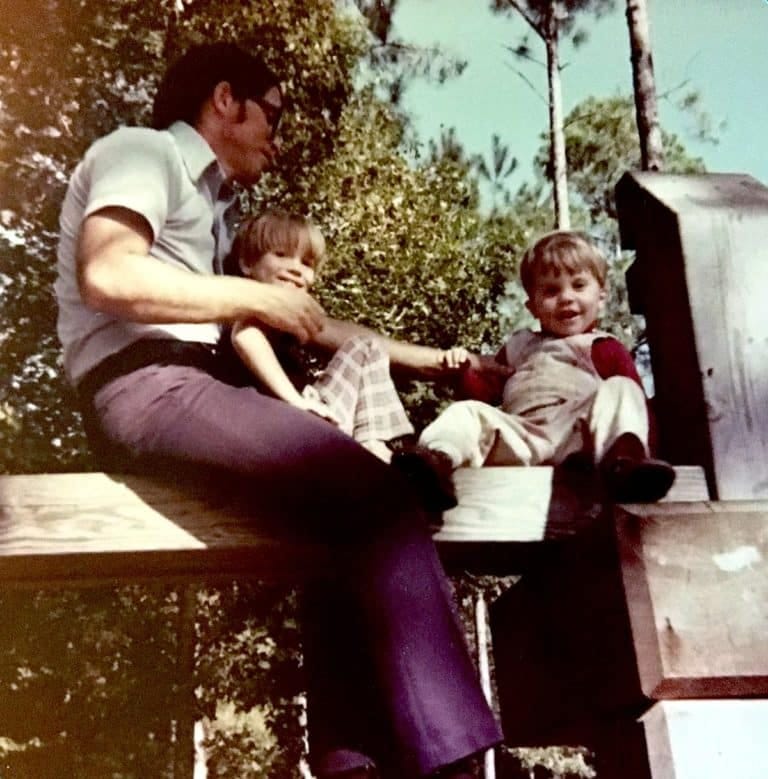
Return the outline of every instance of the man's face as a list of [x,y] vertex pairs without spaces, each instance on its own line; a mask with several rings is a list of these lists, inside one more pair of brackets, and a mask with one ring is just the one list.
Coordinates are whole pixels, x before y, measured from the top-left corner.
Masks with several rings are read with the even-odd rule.
[[282,109],[281,93],[277,87],[271,87],[262,98],[254,99],[234,100],[224,118],[222,145],[219,155],[221,163],[229,181],[235,181],[247,185],[255,183],[265,171],[274,164],[279,150],[279,139],[275,135],[276,128]]

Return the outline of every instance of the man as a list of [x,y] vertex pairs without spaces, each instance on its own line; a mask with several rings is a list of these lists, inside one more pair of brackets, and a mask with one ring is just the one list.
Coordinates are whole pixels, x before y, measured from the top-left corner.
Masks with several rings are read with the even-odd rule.
[[[250,319],[332,348],[361,328],[329,318],[306,291],[215,274],[229,247],[230,183],[253,184],[277,158],[282,95],[277,77],[258,59],[229,43],[194,47],[167,71],[154,102],[154,128],[122,128],[94,143],[73,174],[62,209],[56,292],[60,308],[58,326],[68,378],[78,389],[89,431],[103,453],[170,470],[205,469],[240,480],[260,515],[334,543],[338,573],[327,586],[313,588],[314,602],[305,601],[309,618],[305,648],[309,678],[311,762],[319,777],[367,777],[393,757],[394,775],[470,777],[468,758],[500,740],[500,733],[479,689],[420,504],[405,479],[324,420],[249,388],[230,385],[221,374],[214,350],[221,324]],[[444,352],[383,339],[393,361],[422,372],[439,372]]]

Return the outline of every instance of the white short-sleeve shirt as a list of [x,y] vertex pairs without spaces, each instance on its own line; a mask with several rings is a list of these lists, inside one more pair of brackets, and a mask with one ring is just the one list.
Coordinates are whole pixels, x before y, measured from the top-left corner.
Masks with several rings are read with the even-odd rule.
[[[78,290],[75,255],[80,226],[87,216],[106,207],[124,207],[144,216],[153,231],[153,242],[150,253],[156,259],[192,273],[214,274],[214,256],[217,250],[213,229],[216,202],[223,180],[222,172],[208,143],[188,123],[176,122],[167,130],[160,131],[147,128],[121,128],[92,144],[72,175],[61,211],[56,281],[54,286],[59,308],[57,330],[63,349],[64,368],[69,380],[76,384],[87,371],[107,356],[141,338],[169,338],[215,344],[219,337],[219,324],[147,324],[131,322],[95,311],[84,304]],[[222,253],[221,243],[230,237],[219,238],[219,257]]]

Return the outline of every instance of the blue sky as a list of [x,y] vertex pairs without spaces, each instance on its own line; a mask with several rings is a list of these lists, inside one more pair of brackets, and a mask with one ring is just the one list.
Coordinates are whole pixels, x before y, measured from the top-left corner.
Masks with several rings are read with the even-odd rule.
[[[701,93],[702,104],[716,125],[723,124],[717,145],[699,143],[689,134],[690,120],[667,99],[659,103],[663,128],[679,135],[689,152],[702,157],[710,171],[750,174],[768,186],[768,54],[768,2],[764,0],[648,0],[657,91],[661,94],[685,82]],[[469,62],[462,76],[442,86],[416,82],[406,92],[404,104],[415,119],[422,138],[439,136],[441,126],[455,126],[466,148],[473,153],[489,153],[492,133],[497,132],[518,159],[518,170],[511,180],[513,189],[531,175],[533,158],[547,125],[547,106],[508,65],[514,64],[546,95],[546,72],[535,65],[515,63],[503,45],[514,45],[528,28],[520,17],[493,15],[488,9],[491,0],[401,0],[395,16],[396,30],[403,39],[426,45],[436,43]],[[563,96],[566,113],[584,97],[631,93],[631,75],[624,0],[617,0],[615,11],[600,20],[583,17],[590,36],[588,42],[576,51],[564,47]],[[538,39],[532,36],[533,49],[543,55]]]

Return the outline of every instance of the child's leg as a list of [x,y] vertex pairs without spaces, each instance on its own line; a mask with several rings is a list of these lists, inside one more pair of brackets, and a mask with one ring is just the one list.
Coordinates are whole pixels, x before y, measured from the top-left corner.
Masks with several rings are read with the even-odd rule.
[[601,383],[595,396],[588,418],[588,425],[596,463],[601,462],[607,453],[620,436],[631,435],[640,442],[642,456],[648,456],[648,415],[645,396],[640,386],[632,379],[622,376],[613,376]]
[[384,442],[414,432],[390,376],[388,355],[373,338],[358,336],[347,340],[334,355],[313,387],[341,420],[341,428],[363,444],[370,442]]
[[595,459],[599,464],[608,493],[616,502],[653,502],[665,496],[675,479],[674,469],[664,461],[650,458],[648,451],[648,418],[645,397],[640,387],[631,379],[624,377],[611,377],[602,384],[595,398],[589,420],[589,426],[594,445]]
[[466,465],[478,467],[485,465],[533,465],[547,460],[551,455],[551,448],[541,435],[537,435],[535,426],[530,425],[520,418],[481,401],[467,400],[451,404],[423,431],[419,439],[421,445],[443,452],[450,458],[454,468]]

